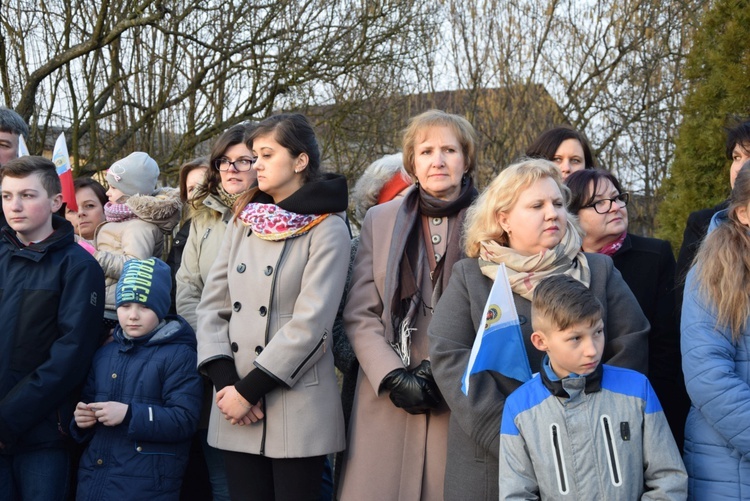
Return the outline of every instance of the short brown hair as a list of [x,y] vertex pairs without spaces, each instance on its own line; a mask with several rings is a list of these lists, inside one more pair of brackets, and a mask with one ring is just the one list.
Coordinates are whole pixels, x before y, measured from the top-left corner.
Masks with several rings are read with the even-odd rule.
[[38,174],[42,185],[47,193],[48,197],[52,197],[62,192],[61,182],[57,174],[56,168],[53,162],[43,157],[37,156],[24,156],[12,160],[5,164],[0,171],[0,183],[1,185],[5,177],[20,178],[25,178],[32,174]]
[[471,176],[476,166],[476,148],[477,138],[475,130],[468,120],[461,116],[447,113],[443,111],[433,109],[411,118],[407,127],[403,133],[403,166],[412,178],[416,180],[414,160],[414,150],[419,134],[432,127],[447,127],[451,129],[461,145],[467,168],[466,173]]
[[[211,168],[208,159],[205,157],[199,157],[181,165],[179,172],[179,186],[180,198],[184,204],[188,202],[187,181],[188,175],[193,171],[200,168],[206,169],[207,174]],[[205,182],[205,175],[204,177],[204,184]]]
[[543,279],[535,288],[532,300],[531,313],[532,327],[536,330],[543,330],[542,325],[558,330],[563,330],[580,323],[587,322],[592,325],[603,317],[603,308],[600,302],[587,286],[568,275],[560,274]]

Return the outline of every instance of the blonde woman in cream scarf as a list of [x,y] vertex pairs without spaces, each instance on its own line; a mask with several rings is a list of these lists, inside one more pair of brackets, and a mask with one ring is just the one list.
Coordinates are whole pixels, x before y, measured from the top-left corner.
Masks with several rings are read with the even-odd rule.
[[565,209],[569,191],[562,183],[560,172],[553,163],[545,160],[524,160],[503,170],[483,192],[468,212],[465,224],[465,251],[468,258],[456,263],[449,285],[437,305],[429,330],[430,352],[435,379],[452,412],[449,429],[448,460],[445,482],[445,499],[498,499],[498,481],[499,427],[505,398],[522,383],[492,371],[485,371],[471,376],[469,396],[461,392],[461,380],[468,363],[472,346],[481,322],[485,305],[499,264],[506,266],[532,372],[538,372],[543,355],[531,345],[531,299],[534,288],[542,278],[557,274],[567,274],[588,286],[604,306],[606,345],[601,362],[645,372],[648,358],[647,338],[649,325],[635,298],[608,256],[581,252],[581,235],[574,219]]

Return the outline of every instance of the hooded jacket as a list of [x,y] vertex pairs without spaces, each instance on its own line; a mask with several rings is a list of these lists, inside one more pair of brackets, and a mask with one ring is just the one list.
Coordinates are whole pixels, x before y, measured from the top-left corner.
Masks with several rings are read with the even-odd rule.
[[178,190],[171,188],[163,188],[150,195],[136,195],[129,197],[126,203],[137,217],[126,221],[102,223],[97,229],[94,239],[95,252],[94,256],[100,264],[106,277],[106,310],[115,310],[115,287],[126,261],[132,259],[147,259],[151,257],[157,257],[161,259],[164,247],[164,234],[170,234],[179,221],[181,213],[181,203]]
[[83,403],[114,401],[129,404],[128,414],[121,424],[111,427],[98,423],[92,428],[82,429],[71,422],[71,431],[76,441],[89,443],[79,463],[77,499],[106,500],[132,499],[136,492],[139,499],[160,500],[177,500],[188,457],[190,442],[197,426],[201,405],[202,383],[196,368],[196,343],[193,330],[182,317],[168,315],[154,332],[141,338],[127,339],[118,325],[114,332],[114,341],[97,350],[82,397]]
[[85,378],[92,357],[101,339],[104,290],[104,278],[101,268],[85,250],[75,243],[73,226],[61,217],[52,216],[53,233],[43,241],[26,246],[18,240],[13,230],[6,226],[0,232],[0,317],[3,321],[0,337],[0,441],[6,446],[2,453],[63,446],[80,385]]
[[552,380],[544,366],[538,376],[528,381],[506,399],[501,428],[499,460],[499,485],[500,499],[515,500],[542,499],[564,499],[683,500],[687,494],[687,474],[658,399],[646,377],[632,370],[601,364],[591,375]]

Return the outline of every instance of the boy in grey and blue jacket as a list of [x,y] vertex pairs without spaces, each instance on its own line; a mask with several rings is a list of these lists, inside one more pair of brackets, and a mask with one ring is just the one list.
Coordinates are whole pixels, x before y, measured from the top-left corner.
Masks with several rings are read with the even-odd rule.
[[544,279],[536,288],[532,303],[533,345],[546,353],[540,373],[509,396],[505,404],[501,427],[499,463],[499,499],[661,499],[685,499],[687,495],[687,474],[659,402],[646,376],[631,370],[599,364],[605,342],[601,304],[583,284],[565,274]]

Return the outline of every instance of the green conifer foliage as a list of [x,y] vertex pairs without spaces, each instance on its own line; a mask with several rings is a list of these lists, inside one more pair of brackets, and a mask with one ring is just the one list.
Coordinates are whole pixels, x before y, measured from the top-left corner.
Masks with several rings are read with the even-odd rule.
[[662,187],[663,200],[657,216],[658,236],[671,241],[675,250],[679,250],[686,221],[691,211],[714,206],[729,195],[729,162],[725,153],[726,128],[750,116],[750,0],[716,0],[705,13],[695,36],[694,44],[687,59],[686,73],[689,89],[682,109],[683,121],[677,134],[675,158],[668,178]]

